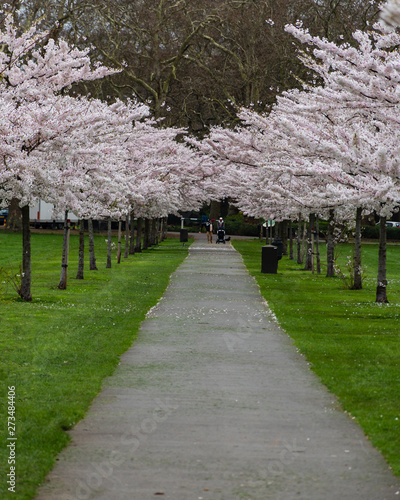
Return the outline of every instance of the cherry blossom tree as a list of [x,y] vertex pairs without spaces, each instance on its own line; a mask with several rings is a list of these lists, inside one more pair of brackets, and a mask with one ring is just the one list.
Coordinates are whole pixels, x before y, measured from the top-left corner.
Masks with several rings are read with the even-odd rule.
[[[385,218],[391,214],[399,200],[398,125],[398,53],[390,48],[399,45],[399,35],[382,30],[369,33],[356,32],[354,37],[359,44],[358,50],[346,44],[340,46],[310,35],[305,30],[291,26],[286,29],[304,43],[316,47],[313,54],[306,51],[301,55],[302,61],[322,79],[324,86],[306,87],[304,91],[287,92],[281,97],[271,113],[263,116],[246,109],[240,114],[245,126],[235,131],[214,130],[210,138],[203,142],[209,154],[236,167],[242,177],[238,192],[239,206],[249,213],[260,213],[260,201],[268,207],[269,214],[275,216],[289,201],[291,207],[306,207],[314,211],[330,210],[340,207],[357,209],[357,232],[355,268],[355,286],[361,287],[359,230],[362,210],[376,210],[381,217],[381,228],[385,228]],[[381,239],[380,264],[378,274],[377,301],[387,301],[383,244]],[[248,187],[249,180],[259,189],[250,191]],[[282,194],[281,201],[276,195]]]
[[376,302],[387,302],[386,257],[386,219],[392,212],[399,199],[400,164],[398,160],[399,106],[399,71],[400,55],[396,49],[400,40],[400,35],[378,24],[369,33],[357,32],[353,35],[358,44],[358,48],[351,47],[347,44],[339,45],[310,35],[307,31],[291,25],[286,29],[302,42],[313,48],[312,54],[309,50],[301,56],[304,63],[321,77],[325,85],[319,88],[319,94],[324,97],[331,107],[339,107],[352,114],[353,131],[358,125],[358,131],[353,137],[353,154],[349,156],[355,158],[358,171],[374,175],[379,180],[380,188],[377,192],[376,200],[380,205],[378,212],[380,216],[380,245]]
[[[391,128],[373,118],[368,111],[350,111],[340,106],[338,95],[335,104],[311,88],[306,91],[293,91],[284,94],[270,114],[262,115],[245,109],[239,114],[245,125],[233,132],[215,128],[210,137],[204,141],[202,147],[212,156],[233,166],[227,175],[231,178],[230,187],[236,186],[237,204],[241,210],[252,215],[278,219],[293,216],[300,211],[305,215],[316,213],[332,216],[332,210],[337,213],[357,209],[357,221],[354,287],[361,288],[360,220],[363,210],[379,210],[381,214],[390,213],[396,204],[398,191],[393,178],[384,171],[380,172],[376,164],[376,152],[384,141],[389,141]],[[328,254],[333,256],[328,244]],[[393,171],[393,165],[386,170]]]
[[[111,105],[93,99],[64,97],[60,115],[52,117],[59,126],[63,123],[64,116],[68,117],[64,134],[54,135],[54,139],[37,148],[33,154],[37,161],[36,174],[40,175],[44,156],[46,158],[45,171],[40,177],[46,179],[41,186],[40,197],[54,204],[56,211],[66,215],[72,211],[82,219],[99,216],[101,210],[101,217],[120,216],[117,206],[126,195],[123,168],[129,154],[124,144],[130,139],[134,131],[133,123],[146,117],[148,113],[148,107],[133,102],[123,103],[119,101]],[[65,233],[62,272],[59,288],[66,288],[67,265],[67,235]]]
[[[50,115],[42,115],[43,122],[34,122],[38,115],[37,108],[43,104],[49,108],[49,100],[58,93],[66,89],[76,82],[101,78],[116,71],[100,66],[92,68],[88,54],[88,50],[82,51],[69,46],[66,42],[48,39],[49,32],[39,32],[36,24],[23,34],[19,34],[10,15],[5,18],[4,27],[0,32],[0,43],[4,49],[0,52],[0,102],[2,109],[9,112],[2,116],[2,132],[0,136],[0,153],[2,160],[0,170],[0,185],[2,189],[2,203],[8,203],[12,198],[16,198],[23,183],[27,187],[33,183],[33,173],[29,154],[40,145],[54,138],[43,133]],[[26,188],[24,195],[20,200],[23,220],[23,273],[20,294],[25,300],[31,300],[30,240],[29,229],[29,203],[31,196]]]
[[[282,193],[282,200],[292,201],[316,211],[344,207],[356,208],[358,229],[363,209],[376,210],[381,216],[381,227],[385,227],[385,219],[399,202],[398,185],[399,173],[397,137],[398,119],[397,103],[398,83],[398,53],[389,49],[399,43],[398,35],[382,31],[369,34],[357,32],[354,38],[359,42],[360,50],[347,45],[339,46],[309,35],[307,31],[292,26],[287,29],[303,42],[317,47],[313,56],[306,52],[301,56],[306,65],[321,77],[325,86],[306,87],[304,91],[287,92],[280,98],[272,113],[262,116],[249,110],[243,110],[240,116],[244,121],[245,127],[233,132],[214,131],[214,136],[206,142],[211,154],[229,163],[242,166],[240,171],[248,181],[249,170],[257,167],[267,181],[258,180],[258,196],[251,192],[246,206],[239,191],[240,206],[249,212],[262,200],[270,208],[278,192]],[[386,300],[383,255],[382,251],[378,275],[377,300]],[[360,246],[358,240],[356,245],[355,282],[360,283]],[[294,177],[300,190],[293,189]],[[299,184],[299,179],[312,182]],[[264,184],[265,197],[260,196]],[[283,179],[283,185],[279,186],[278,179]],[[243,187],[249,185],[244,179]]]
[[156,218],[165,217],[171,213],[199,208],[210,195],[211,180],[218,170],[218,166],[209,164],[195,151],[187,147],[182,143],[175,139],[185,131],[180,129],[155,127],[149,122],[136,124],[131,140],[125,144],[131,155],[126,165],[126,176],[128,184],[126,189],[129,199],[129,206],[124,206],[123,210],[133,210],[139,218]]

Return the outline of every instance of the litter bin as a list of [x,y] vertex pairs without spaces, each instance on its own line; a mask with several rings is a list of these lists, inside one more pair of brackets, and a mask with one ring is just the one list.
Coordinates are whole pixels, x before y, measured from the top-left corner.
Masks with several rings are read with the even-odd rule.
[[277,274],[278,264],[278,250],[276,246],[271,245],[267,245],[262,247],[262,260],[261,271],[262,273]]
[[279,261],[282,258],[283,254],[283,243],[281,239],[277,237],[272,241],[272,246],[275,246],[277,249],[277,257]]
[[188,230],[186,229],[181,229],[180,232],[180,242],[184,243],[187,242],[188,242]]

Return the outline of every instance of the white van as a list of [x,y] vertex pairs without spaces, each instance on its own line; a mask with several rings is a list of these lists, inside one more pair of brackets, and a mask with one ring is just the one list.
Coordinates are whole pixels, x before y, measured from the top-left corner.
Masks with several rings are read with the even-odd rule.
[[387,221],[386,224],[387,227],[400,227],[400,222],[392,221]]
[[[64,218],[60,216],[54,217],[54,205],[50,203],[44,202],[43,200],[39,200],[35,205],[30,207],[30,223],[36,228],[62,229],[64,225]],[[69,220],[73,223],[77,223],[80,219],[71,211],[68,216]]]

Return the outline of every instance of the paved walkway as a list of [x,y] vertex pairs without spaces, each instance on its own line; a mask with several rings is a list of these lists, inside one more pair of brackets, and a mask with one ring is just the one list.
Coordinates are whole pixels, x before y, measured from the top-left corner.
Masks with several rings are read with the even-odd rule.
[[170,500],[289,500],[293,499],[314,500],[382,500],[399,498],[400,483],[391,473],[381,456],[370,444],[356,424],[336,408],[335,398],[327,392],[310,371],[305,361],[273,319],[253,279],[248,274],[239,255],[230,245],[208,245],[200,234],[188,257],[173,276],[169,287],[160,303],[150,312],[133,347],[124,354],[114,375],[105,381],[103,390],[95,400],[86,418],[71,431],[72,443],[60,456],[56,466],[38,495],[37,500],[79,500],[83,499],[148,500],[155,498]]

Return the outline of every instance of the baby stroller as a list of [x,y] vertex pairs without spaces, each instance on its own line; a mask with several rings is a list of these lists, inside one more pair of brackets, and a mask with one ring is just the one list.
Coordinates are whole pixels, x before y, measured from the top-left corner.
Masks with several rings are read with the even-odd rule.
[[216,243],[224,243],[225,245],[225,230],[223,229],[218,229],[217,232],[217,238]]

